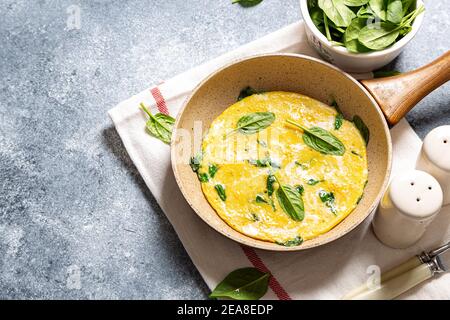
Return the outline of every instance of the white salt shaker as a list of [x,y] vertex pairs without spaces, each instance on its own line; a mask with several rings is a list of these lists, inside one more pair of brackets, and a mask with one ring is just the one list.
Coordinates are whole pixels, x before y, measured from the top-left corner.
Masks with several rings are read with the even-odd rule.
[[446,125],[435,128],[427,134],[423,142],[422,148],[417,161],[416,169],[424,171],[429,173],[437,179],[440,184],[444,194],[444,199],[443,201],[444,205],[450,204],[450,125]]
[[387,191],[383,197],[372,222],[374,231],[379,240],[388,246],[395,248],[405,248],[410,246],[419,240],[425,232],[426,228],[440,210],[443,202],[443,195],[442,190],[437,180],[432,176],[425,172],[417,170],[411,170],[400,174],[393,178]]

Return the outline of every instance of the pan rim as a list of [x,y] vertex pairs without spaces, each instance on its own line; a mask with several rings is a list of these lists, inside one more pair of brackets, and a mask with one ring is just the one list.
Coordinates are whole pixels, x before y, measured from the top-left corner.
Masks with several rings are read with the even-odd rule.
[[[288,247],[277,245],[274,243],[253,238],[237,231],[242,238],[227,233],[223,230],[216,228],[212,222],[198,211],[201,211],[195,207],[191,201],[187,192],[183,187],[179,177],[178,167],[174,165],[175,161],[175,135],[172,135],[170,156],[172,170],[178,187],[189,205],[198,217],[218,233],[240,244],[267,251],[282,252],[292,252],[310,249],[325,245],[347,235],[363,222],[375,210],[379,203],[383,194],[387,189],[392,169],[392,141],[387,121],[381,109],[375,99],[361,83],[350,75],[337,67],[317,58],[301,54],[291,53],[265,53],[261,54],[257,54],[231,60],[213,71],[200,81],[185,99],[177,115],[173,130],[177,130],[182,117],[190,101],[204,84],[219,73],[228,68],[236,64],[255,59],[267,57],[288,57],[304,59],[316,62],[334,70],[342,74],[359,88],[367,96],[374,106],[376,111],[382,120],[383,130],[387,139],[388,164],[382,185],[376,196],[372,202],[368,207],[365,214],[353,224],[345,229],[344,233],[339,233],[327,238],[324,238],[322,242],[312,245],[308,245],[308,240],[299,246]],[[251,242],[256,240],[256,243]]]

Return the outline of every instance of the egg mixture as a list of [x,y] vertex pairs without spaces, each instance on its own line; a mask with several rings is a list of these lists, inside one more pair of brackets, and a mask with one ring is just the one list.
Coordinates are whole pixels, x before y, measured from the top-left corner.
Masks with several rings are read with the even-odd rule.
[[[336,117],[338,113],[336,109],[323,103],[298,93],[282,92],[268,92],[249,96],[237,102],[228,108],[213,121],[202,142],[202,160],[197,174],[207,176],[201,184],[205,197],[221,218],[234,229],[253,238],[286,245],[299,244],[304,240],[311,239],[330,230],[352,212],[361,198],[368,178],[366,147],[365,141],[353,122],[343,119],[340,127],[336,130]],[[323,154],[305,143],[302,130],[288,123],[287,119],[307,128],[318,127],[326,130],[340,140],[345,147],[343,155]],[[275,192],[271,193],[268,189],[268,175],[276,176],[277,181],[271,185],[276,190],[280,185],[291,186],[301,198],[304,208],[304,215],[301,220],[292,218],[283,207]],[[244,133],[235,129],[241,117],[257,112],[271,112],[276,119],[267,127],[255,133]]]

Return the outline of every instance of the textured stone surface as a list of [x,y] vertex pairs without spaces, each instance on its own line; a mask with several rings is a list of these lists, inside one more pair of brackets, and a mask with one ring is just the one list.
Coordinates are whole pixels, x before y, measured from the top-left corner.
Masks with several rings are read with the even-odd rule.
[[[225,0],[121,1],[81,1],[59,0],[21,1],[2,0],[0,6],[0,298],[169,298],[206,299],[208,290],[183,248],[175,233],[136,171],[106,113],[114,104],[147,87],[299,19],[298,0],[266,0],[257,8],[244,9]],[[416,68],[449,49],[450,1],[427,1],[429,5],[424,26],[415,39],[393,65],[401,71]],[[441,88],[421,102],[407,118],[422,137],[435,126],[450,122],[449,85]],[[77,4],[81,9],[81,29],[72,31],[67,26],[67,7]]]

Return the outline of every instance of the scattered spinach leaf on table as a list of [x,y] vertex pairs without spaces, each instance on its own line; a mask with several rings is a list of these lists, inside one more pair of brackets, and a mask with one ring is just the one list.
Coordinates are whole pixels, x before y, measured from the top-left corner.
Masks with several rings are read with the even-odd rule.
[[268,273],[262,272],[255,268],[241,268],[229,273],[217,286],[208,297],[215,298],[229,298],[237,300],[257,300],[264,296],[268,289],[269,279],[271,275]]
[[261,3],[264,0],[232,0],[232,4],[236,4],[237,3],[243,7],[252,7],[257,5]]
[[387,70],[389,71],[378,70],[373,72],[374,78],[379,78],[395,76],[400,74],[402,73],[396,70]]
[[172,134],[173,126],[176,120],[170,116],[165,114],[159,113],[153,115],[145,106],[142,102],[140,105],[142,109],[149,117],[148,121],[146,123],[146,127],[148,131],[152,135],[167,144],[170,144]]

